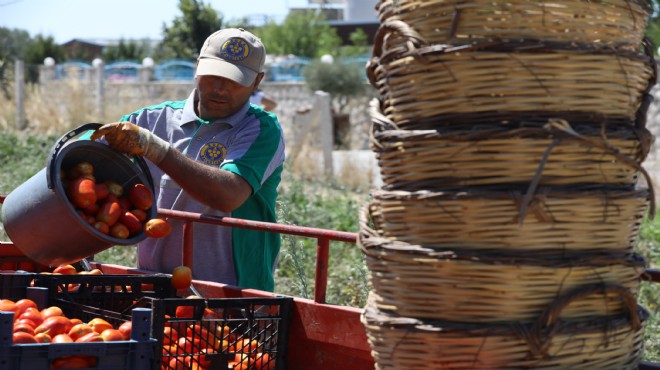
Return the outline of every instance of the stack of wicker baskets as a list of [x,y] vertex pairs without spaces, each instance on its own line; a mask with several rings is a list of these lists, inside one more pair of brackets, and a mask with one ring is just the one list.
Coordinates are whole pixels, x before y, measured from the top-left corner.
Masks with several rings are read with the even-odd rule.
[[[381,94],[370,107],[373,125],[371,142],[384,183],[361,212],[359,244],[366,257],[373,289],[362,318],[378,369],[490,369],[501,368],[578,369],[636,369],[643,353],[642,337],[647,313],[635,300],[646,262],[632,251],[646,211],[655,209],[652,183],[641,166],[653,139],[645,127],[645,115],[656,78],[655,62],[643,37],[650,11],[645,0],[470,1],[432,0],[382,0],[376,7],[381,21],[367,71],[371,83]],[[636,187],[640,175],[646,176],[648,187]]]

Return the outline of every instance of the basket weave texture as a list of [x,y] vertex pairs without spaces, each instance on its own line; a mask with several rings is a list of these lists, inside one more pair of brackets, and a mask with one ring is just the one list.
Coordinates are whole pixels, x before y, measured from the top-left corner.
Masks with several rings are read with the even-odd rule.
[[375,227],[381,237],[434,248],[461,250],[540,251],[550,255],[578,252],[626,254],[631,252],[636,241],[641,223],[648,207],[648,192],[643,189],[636,190],[574,189],[539,189],[531,197],[523,191],[484,191],[473,189],[462,191],[417,191],[413,192],[374,190],[370,210]]
[[[655,67],[652,57],[647,54],[577,47],[572,44],[552,45],[547,42],[526,43],[501,41],[459,46],[431,45],[402,22],[393,22],[381,25],[375,41],[373,56],[367,67],[367,74],[371,83],[383,98],[383,113],[390,119],[405,128],[405,122],[436,117],[466,113],[508,112],[510,116],[539,115],[545,111],[548,119],[561,112],[587,113],[594,112],[618,119],[634,120],[644,98],[655,82]],[[407,35],[404,42],[400,37],[378,36],[384,34],[396,33]]]
[[[636,255],[622,255],[594,256],[590,254],[577,254],[554,258],[531,253],[519,254],[461,252],[428,248],[401,242],[394,242],[377,236],[376,232],[368,226],[367,210],[363,208],[360,217],[361,231],[358,238],[358,244],[365,255],[373,294],[373,305],[380,310],[390,311],[400,316],[424,319],[435,319],[469,323],[504,323],[509,322],[532,323],[559,296],[583,287],[606,284],[618,284],[636,296],[645,265],[644,259]],[[618,295],[600,291],[573,301],[563,309],[562,317],[569,319],[605,316],[625,312],[625,303]]]
[[[393,369],[565,369],[636,370],[641,360],[643,351],[643,333],[648,314],[644,309],[636,305],[634,298],[628,296],[627,303],[632,307],[627,314],[580,320],[568,320],[561,317],[561,310],[568,300],[562,297],[533,324],[490,325],[486,324],[460,324],[443,321],[430,321],[396,316],[380,311],[368,304],[362,316],[363,322],[376,364],[376,370]],[[625,296],[625,290],[610,286],[601,288],[620,292]],[[578,295],[570,293],[569,300]]]
[[509,127],[495,124],[473,125],[431,130],[402,130],[380,112],[378,101],[374,99],[371,104],[372,131],[370,146],[377,158],[384,190],[406,190],[458,186],[480,186],[498,184],[529,184],[537,177],[539,186],[560,185],[609,184],[634,186],[642,170],[641,163],[646,157],[652,141],[652,136],[646,128],[637,128],[632,125],[618,126],[576,125],[574,129],[564,120],[552,120],[545,124]]
[[380,21],[400,20],[412,25],[417,32],[431,43],[442,44],[452,44],[471,41],[475,39],[536,39],[560,41],[573,41],[625,48],[635,48],[644,35],[651,10],[646,1],[612,0],[607,1],[569,0],[541,1],[517,0],[498,1],[484,0],[461,1],[457,0],[382,0],[377,6],[377,11]]

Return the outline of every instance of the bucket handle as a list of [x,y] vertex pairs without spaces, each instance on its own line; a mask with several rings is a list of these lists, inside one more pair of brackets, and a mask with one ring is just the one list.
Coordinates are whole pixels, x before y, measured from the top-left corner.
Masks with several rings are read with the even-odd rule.
[[[55,144],[51,150],[46,168],[47,174],[46,172],[47,185],[49,189],[53,190],[56,183],[56,179],[55,176],[60,176],[55,170],[56,163],[55,159],[61,149],[68,141],[84,132],[91,130],[95,130],[101,127],[104,124],[98,123],[87,123],[63,135]],[[153,179],[145,161],[141,156],[135,155],[132,157],[136,164],[145,175],[151,189],[154,189]]]

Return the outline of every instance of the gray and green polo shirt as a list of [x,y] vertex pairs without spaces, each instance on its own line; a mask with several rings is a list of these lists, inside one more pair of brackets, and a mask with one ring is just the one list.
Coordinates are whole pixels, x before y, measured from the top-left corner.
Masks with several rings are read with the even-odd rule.
[[[252,186],[252,194],[243,205],[230,214],[213,209],[192,198],[174,181],[156,166],[148,162],[154,182],[158,207],[168,209],[268,222],[276,222],[275,206],[285,154],[283,134],[276,116],[248,103],[238,112],[230,117],[210,122],[205,121],[198,117],[194,109],[195,90],[187,100],[165,102],[159,105],[144,108],[123,117],[120,121],[129,121],[149,130],[169,142],[176,149],[195,160],[240,175]],[[273,270],[280,247],[280,234],[198,223],[193,225],[194,236],[193,257],[193,275],[195,279],[213,281],[236,286],[270,291],[274,289]],[[182,222],[171,219],[174,230],[169,237],[157,239],[149,238],[138,245],[138,268],[170,273],[173,268],[182,264]]]

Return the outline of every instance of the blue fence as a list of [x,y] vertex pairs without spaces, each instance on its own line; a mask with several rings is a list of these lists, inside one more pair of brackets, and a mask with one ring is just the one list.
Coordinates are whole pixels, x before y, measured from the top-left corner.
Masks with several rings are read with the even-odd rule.
[[[292,57],[272,63],[268,68],[265,80],[278,82],[297,81],[304,81],[302,70],[312,61],[308,58]],[[190,81],[194,79],[195,63],[187,60],[168,60],[154,66],[154,73],[152,78],[158,81]],[[117,61],[104,66],[104,79],[115,82],[126,82],[137,81],[142,64],[132,61]],[[92,70],[92,64],[79,61],[70,61],[56,66],[55,79],[88,79]],[[342,59],[339,63],[355,64],[364,70],[368,57],[363,57]]]

